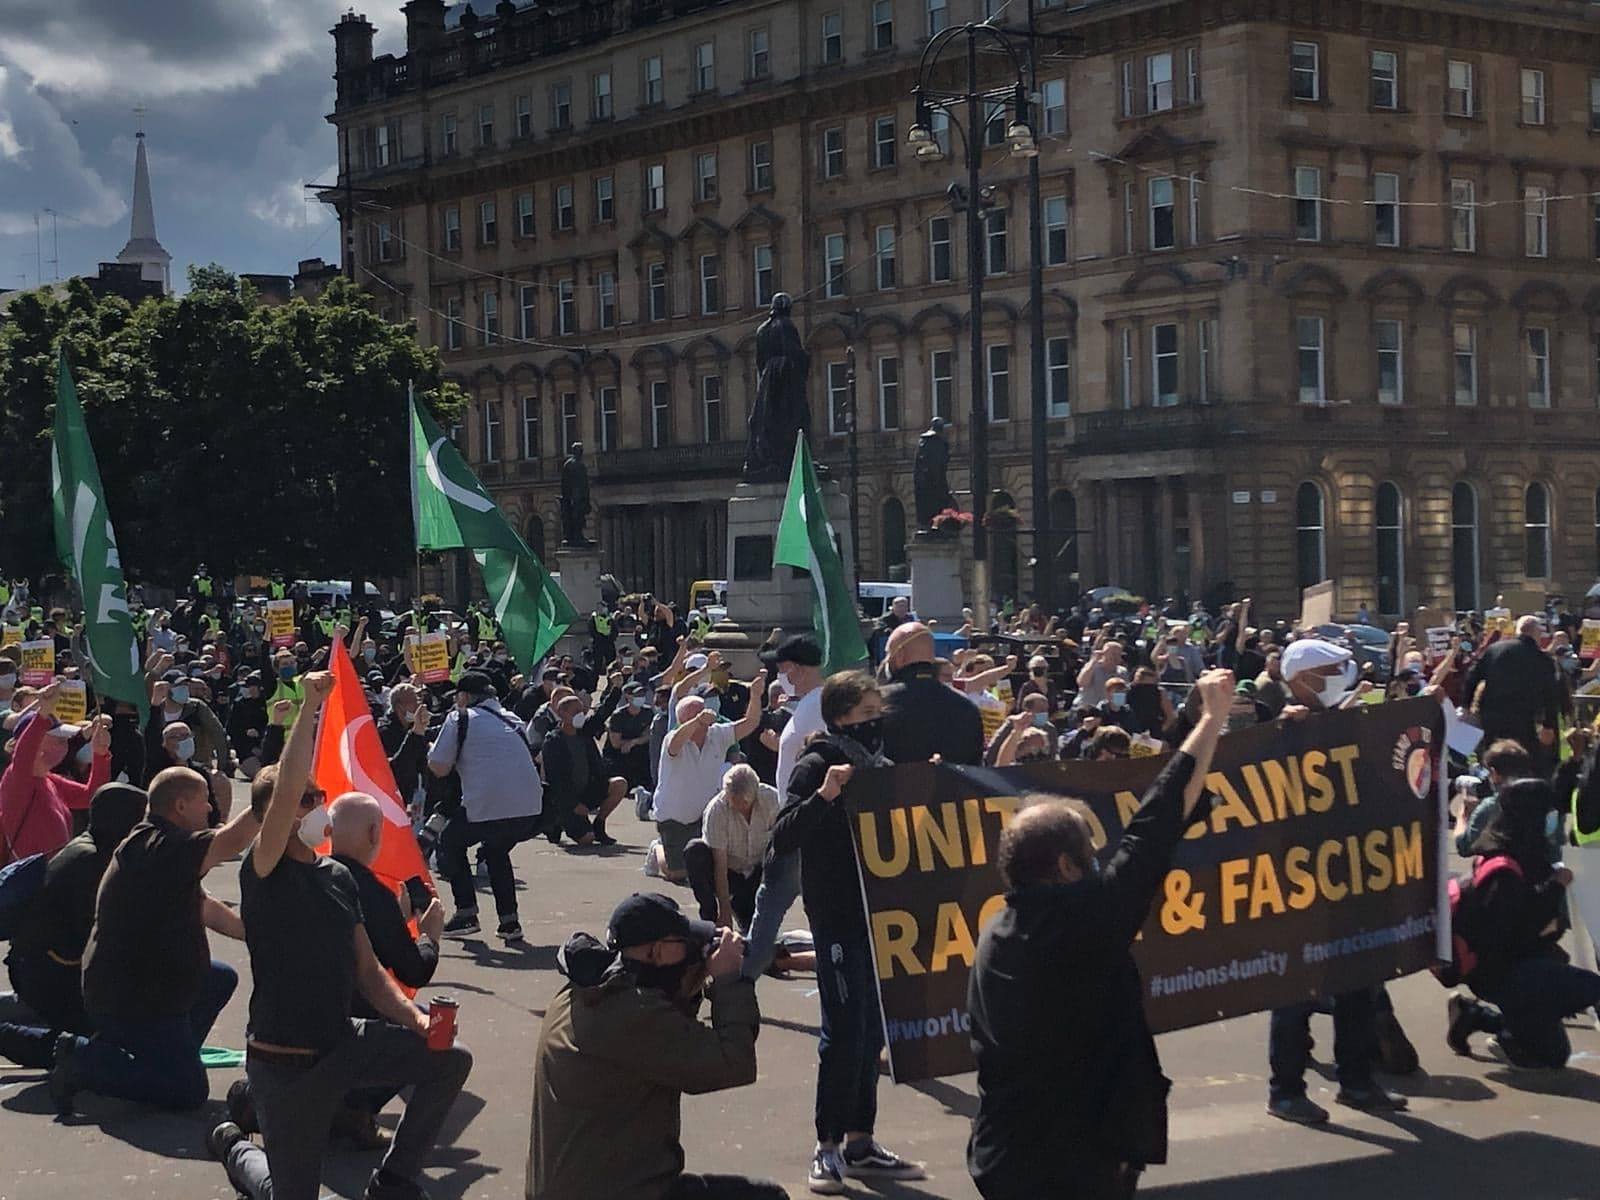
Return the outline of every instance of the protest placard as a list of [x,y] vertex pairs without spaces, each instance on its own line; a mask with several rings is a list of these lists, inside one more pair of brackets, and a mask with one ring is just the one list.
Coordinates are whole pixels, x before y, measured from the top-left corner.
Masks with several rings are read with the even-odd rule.
[[419,635],[411,635],[406,638],[406,652],[415,682],[426,684],[446,682],[450,677],[450,664],[446,634],[435,632]]
[[1329,579],[1302,589],[1302,605],[1298,628],[1307,630],[1332,622],[1335,598],[1335,583]]
[[[1364,987],[1426,967],[1448,951],[1448,930],[1439,929],[1444,880],[1441,843],[1443,714],[1436,700],[1426,697],[1312,716],[1300,722],[1265,725],[1223,737],[1210,773],[1211,811],[1181,844],[1134,950],[1142,975],[1147,1014],[1155,1031],[1173,1030]],[[1123,831],[1167,757],[1102,762],[1045,763],[995,770],[921,763],[857,772],[846,790],[894,1078],[901,1082],[972,1070],[966,990],[981,931],[1006,905],[996,862],[999,834],[1028,792],[1050,792],[1085,800],[1102,864],[1110,864]]]
[[55,711],[56,718],[65,724],[78,724],[83,722],[87,715],[87,689],[83,680],[61,680]]
[[16,645],[20,645],[23,639],[23,628],[19,625],[5,625],[0,633],[0,648]]
[[294,615],[294,603],[291,599],[268,600],[266,607],[266,620],[268,633],[272,646],[276,648],[292,646],[296,638]]
[[21,659],[19,680],[25,687],[45,687],[54,679],[55,643],[51,638],[21,643]]

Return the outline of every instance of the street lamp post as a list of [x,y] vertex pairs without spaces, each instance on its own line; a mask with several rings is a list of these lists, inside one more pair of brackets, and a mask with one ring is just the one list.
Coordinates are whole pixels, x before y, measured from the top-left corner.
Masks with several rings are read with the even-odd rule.
[[[1031,394],[1031,484],[1035,533],[1033,544],[1035,569],[1033,573],[1034,599],[1048,618],[1055,610],[1055,558],[1050,507],[1047,435],[1049,414],[1044,336],[1042,269],[1044,262],[1040,165],[1037,153],[1028,159],[1029,240],[1030,258],[1029,276],[1031,349],[1030,362]],[[1034,36],[1036,0],[1028,0],[1029,53],[1028,58],[1030,92],[1038,94],[1038,43]]]

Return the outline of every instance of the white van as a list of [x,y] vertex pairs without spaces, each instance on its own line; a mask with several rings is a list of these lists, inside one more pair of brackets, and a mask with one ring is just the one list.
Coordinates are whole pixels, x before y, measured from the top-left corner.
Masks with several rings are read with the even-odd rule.
[[869,581],[862,581],[858,586],[859,605],[865,617],[874,620],[881,618],[895,598],[903,597],[910,601],[911,597],[911,587],[909,583]]

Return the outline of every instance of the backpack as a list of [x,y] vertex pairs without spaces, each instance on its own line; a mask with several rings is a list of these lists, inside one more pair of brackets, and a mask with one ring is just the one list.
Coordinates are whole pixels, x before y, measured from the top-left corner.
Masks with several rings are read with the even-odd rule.
[[0,870],[0,940],[9,941],[14,935],[29,904],[44,885],[50,855],[38,853],[15,860]]
[[1432,970],[1443,986],[1455,987],[1469,980],[1479,965],[1479,954],[1475,939],[1480,933],[1481,904],[1477,891],[1494,875],[1503,871],[1510,871],[1520,878],[1524,875],[1521,866],[1507,854],[1479,858],[1469,876],[1452,878],[1448,885],[1452,940],[1453,962],[1436,964]]

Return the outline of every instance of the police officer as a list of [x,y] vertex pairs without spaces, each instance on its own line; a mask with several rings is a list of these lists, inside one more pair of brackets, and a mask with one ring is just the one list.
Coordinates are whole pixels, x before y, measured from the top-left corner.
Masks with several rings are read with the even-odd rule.
[[499,624],[494,615],[491,603],[488,599],[483,599],[479,603],[475,616],[476,636],[478,645],[485,649],[503,637]]
[[191,580],[190,589],[191,598],[200,602],[207,602],[215,596],[215,587],[206,564],[202,562],[197,567],[196,573]]
[[288,592],[281,570],[273,570],[268,587],[268,599],[279,600],[287,598]]
[[690,611],[687,622],[690,636],[702,642],[711,630],[711,623],[708,616],[699,607]]
[[605,670],[613,662],[616,653],[612,618],[603,602],[596,605],[591,618],[591,660],[597,670]]

